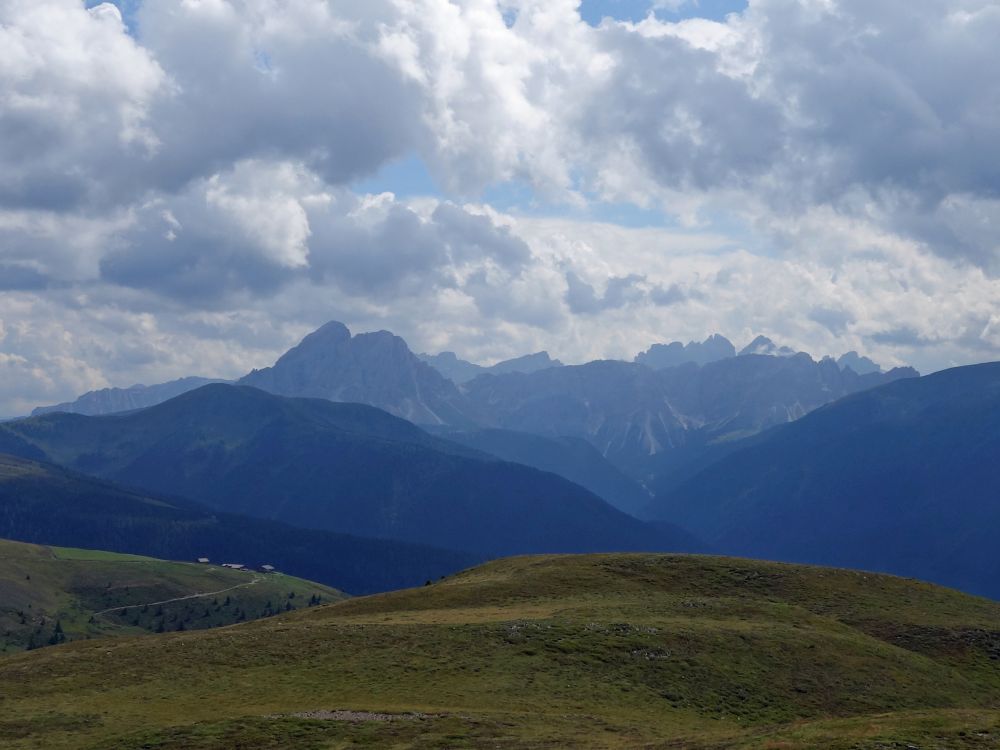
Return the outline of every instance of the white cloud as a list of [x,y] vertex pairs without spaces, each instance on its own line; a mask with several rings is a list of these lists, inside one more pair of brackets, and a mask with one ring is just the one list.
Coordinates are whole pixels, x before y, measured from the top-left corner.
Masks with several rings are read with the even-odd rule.
[[[1000,299],[1000,69],[995,65],[1000,9],[990,0],[759,0],[722,22],[704,20],[583,23],[575,0],[194,0],[142,3],[130,34],[113,5],[85,9],[79,0],[0,0],[0,346],[7,378],[0,381],[0,413],[95,385],[174,377],[191,372],[229,376],[262,364],[314,324],[341,317],[357,328],[393,327],[423,349],[451,348],[485,361],[547,347],[566,361],[633,354],[657,340],[701,338],[717,330],[743,341],[760,332],[816,354],[857,349],[887,364],[912,361],[925,369],[1000,356],[997,306]],[[349,185],[392,159],[416,153],[430,166],[446,195],[419,200],[354,194]],[[682,229],[628,228],[585,218],[635,205],[675,218]],[[481,202],[481,190],[513,179],[530,197],[506,213]]]
[[115,172],[117,160],[143,159],[156,150],[158,141],[147,116],[153,99],[168,86],[168,79],[150,53],[128,36],[116,11],[103,4],[88,12],[77,0],[3,0],[0,4],[0,205],[66,207],[95,197],[101,190],[102,173]]
[[232,175],[214,175],[206,181],[204,195],[205,205],[224,227],[231,226],[242,242],[258,246],[264,254],[279,265],[292,268],[306,266],[308,262],[308,243],[310,231],[305,204],[325,204],[329,199],[317,185],[317,192],[298,196],[288,194],[297,189],[302,178],[295,167],[289,164],[267,165],[261,170],[256,164],[239,164]]

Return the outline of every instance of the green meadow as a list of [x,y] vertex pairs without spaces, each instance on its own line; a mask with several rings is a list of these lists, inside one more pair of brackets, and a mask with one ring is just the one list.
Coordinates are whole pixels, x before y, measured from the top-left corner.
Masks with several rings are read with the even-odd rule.
[[713,557],[639,554],[527,557],[496,561],[421,588],[344,601],[217,629],[69,643],[0,659],[0,745],[12,748],[340,748],[348,747],[653,748],[1000,748],[1000,604],[920,582],[867,573]]
[[203,629],[244,621],[344,598],[343,594],[331,588],[278,573],[243,572],[214,565],[170,562],[151,558],[98,551],[43,546],[0,540],[0,654],[63,644],[70,641],[118,635]]

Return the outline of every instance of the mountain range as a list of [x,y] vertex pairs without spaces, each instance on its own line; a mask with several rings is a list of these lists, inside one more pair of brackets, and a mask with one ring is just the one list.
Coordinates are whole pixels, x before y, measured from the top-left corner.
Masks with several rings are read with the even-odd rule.
[[332,401],[364,403],[384,410],[417,424],[438,424],[461,425],[470,423],[467,405],[456,385],[414,355],[402,339],[386,331],[352,335],[345,325],[337,322],[330,322],[304,338],[300,343],[278,359],[272,367],[254,371],[239,380],[239,384],[255,387],[277,395],[327,399]]
[[736,350],[733,344],[726,338],[718,333],[701,342],[690,342],[686,345],[676,341],[669,344],[654,344],[645,352],[639,354],[635,357],[634,361],[654,369],[663,369],[679,366],[690,363],[701,365],[736,356]]
[[68,412],[89,415],[98,415],[123,412],[144,408],[158,404],[194,389],[211,383],[226,382],[222,380],[191,376],[152,386],[138,384],[125,388],[110,388],[88,392],[74,401],[54,405],[34,408],[32,416],[58,412]]
[[460,385],[484,374],[503,374],[513,372],[529,373],[548,368],[562,366],[561,361],[552,359],[547,352],[543,351],[499,362],[491,366],[483,366],[459,359],[454,352],[444,352],[435,355],[423,354],[417,355],[421,360],[429,364],[447,378]]
[[566,366],[539,354],[532,372],[484,372],[459,385],[445,377],[389,332],[353,335],[340,323],[328,323],[265,369],[253,371],[236,385],[210,384],[148,408],[100,418],[55,412],[0,425],[0,451],[38,461],[46,461],[160,496],[186,498],[216,511],[345,534],[430,545],[478,559],[529,552],[716,549],[727,553],[871,568],[921,577],[992,594],[996,562],[982,533],[995,521],[989,497],[999,485],[984,450],[995,440],[991,425],[1000,422],[990,387],[996,366],[961,368],[923,378],[907,367],[886,372],[856,353],[818,361],[760,337],[734,357],[732,344],[718,335],[700,343],[653,348],[638,358],[665,367],[611,360]]
[[[403,339],[386,331],[353,335],[342,323],[330,322],[307,336],[269,367],[253,371],[237,382],[275,394],[367,404],[424,427],[466,435],[493,430],[491,442],[495,456],[556,473],[597,493],[618,508],[634,513],[656,492],[734,440],[792,420],[843,396],[919,373],[907,367],[882,373],[876,364],[851,352],[838,363],[828,357],[818,362],[760,336],[738,354],[730,341],[717,334],[700,343],[657,345],[630,362],[608,360],[567,367],[543,352],[485,368],[460,360],[454,354],[414,355]],[[202,383],[195,378],[154,387],[88,394],[74,404],[35,410],[40,413],[64,410],[91,414],[158,401]],[[586,441],[602,456],[600,472],[626,474],[630,487],[618,479],[596,481],[595,471],[574,471],[582,465],[567,437]],[[538,436],[551,440],[539,454]]]
[[352,335],[345,326],[334,322],[319,328],[267,369],[255,371],[239,381],[272,393],[366,403],[416,423],[466,430],[499,429],[554,438],[571,437],[584,439],[633,480],[649,484],[658,473],[657,463],[676,450],[747,435],[797,418],[842,396],[917,373],[909,368],[861,375],[828,359],[816,363],[807,353],[793,354],[761,336],[738,356],[728,356],[735,347],[720,335],[679,349],[684,356],[703,360],[661,369],[613,360],[564,367],[543,353],[528,358],[537,368],[524,362],[504,363],[458,386],[411,352],[402,339],[387,332]]
[[771,429],[737,445],[728,453],[657,496],[648,513],[653,517],[670,518],[724,553],[885,571],[926,579],[1000,599],[1000,548],[995,539],[1000,524],[1000,362],[947,370],[917,379],[902,380],[844,398],[790,424]]
[[275,396],[250,387],[213,384],[148,409],[117,416],[91,417],[55,413],[0,426],[0,450],[57,463],[75,470],[156,493],[189,498],[220,511],[360,536],[386,538],[461,550],[480,559],[535,551],[692,550],[700,545],[683,532],[661,524],[649,525],[617,510],[592,493],[562,477],[522,465],[510,463],[429,434],[409,422],[367,405]]
[[587,489],[613,506],[633,516],[645,511],[652,497],[642,485],[626,475],[605,458],[594,446],[580,438],[562,436],[550,437],[529,433],[491,428],[466,431],[444,431],[440,433],[450,440],[510,462],[526,465],[561,476]]
[[465,386],[465,395],[477,407],[480,419],[506,429],[552,436],[571,436],[585,439],[627,475],[649,484],[676,452],[751,435],[767,427],[792,421],[819,407],[843,396],[902,378],[917,377],[917,372],[906,368],[860,376],[849,369],[840,369],[831,359],[815,362],[806,353],[788,357],[749,355],[715,361],[701,367],[691,364],[656,371],[639,364],[608,360],[529,373],[477,378]]

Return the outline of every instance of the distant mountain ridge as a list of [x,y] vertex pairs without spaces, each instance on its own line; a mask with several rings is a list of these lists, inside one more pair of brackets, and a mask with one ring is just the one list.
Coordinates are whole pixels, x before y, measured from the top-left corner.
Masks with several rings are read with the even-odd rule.
[[[463,404],[455,391],[415,363],[421,361],[454,385],[460,386],[482,375],[526,374],[566,365],[543,351],[484,366],[460,359],[454,352],[413,355],[404,340],[387,331],[352,335],[345,325],[333,320],[311,333],[270,367],[252,371],[238,382],[283,395],[327,398],[331,400],[368,403],[420,424],[446,424],[470,426],[469,404]],[[188,377],[152,386],[139,385],[88,392],[73,401],[33,409],[32,415],[61,412],[95,415],[116,413],[152,406],[206,384],[234,381],[200,377]],[[713,334],[702,342],[655,344],[632,360],[656,370],[692,364],[702,365],[737,356],[733,343],[720,334]],[[797,353],[760,335],[738,355],[790,356]],[[883,371],[881,366],[851,350],[836,360],[841,369],[849,367],[860,375]]]
[[[548,437],[584,439],[632,479],[653,487],[665,472],[674,472],[679,461],[700,460],[705,445],[745,436],[800,417],[818,407],[859,390],[919,373],[905,368],[882,374],[876,364],[854,353],[818,362],[760,335],[738,354],[729,339],[717,334],[700,343],[655,345],[631,363],[613,360],[566,366],[542,352],[484,368],[458,359],[454,354],[415,356],[403,339],[386,331],[353,335],[344,324],[332,321],[307,336],[269,367],[253,371],[237,382],[279,395],[368,404],[420,425],[464,431],[499,429]],[[531,456],[526,445],[515,449],[508,434],[501,455]],[[614,501],[632,503],[627,490]],[[452,373],[452,380],[434,367]]]
[[722,553],[869,569],[922,578],[1000,599],[1000,547],[995,540],[1000,521],[1000,362],[945,370],[919,379],[907,379],[858,393],[817,410],[798,421],[762,433],[657,497],[649,515],[672,519],[717,547]]
[[634,361],[654,369],[665,369],[690,363],[702,365],[736,356],[736,349],[729,340],[720,334],[714,334],[701,343],[692,341],[685,345],[676,341],[669,344],[654,344],[647,351],[637,355]]
[[845,395],[901,378],[919,376],[914,370],[899,368],[888,373],[860,376],[850,370],[841,370],[831,359],[816,363],[806,353],[788,357],[749,355],[719,360],[701,367],[692,364],[655,371],[636,363],[604,361],[537,372],[478,378],[465,386],[466,393],[486,422],[506,429],[554,436],[583,437],[626,473],[644,481],[655,469],[660,457],[693,444],[744,437],[771,426],[792,421]]
[[177,396],[205,385],[213,383],[229,382],[225,380],[191,376],[152,386],[138,384],[125,388],[108,388],[86,393],[74,401],[55,405],[35,408],[32,412],[32,416],[58,412],[74,413],[88,415],[97,415],[129,411],[156,405]]
[[435,369],[412,354],[404,340],[386,331],[354,335],[340,322],[331,322],[310,334],[280,358],[272,367],[256,370],[239,380],[239,384],[251,386],[279,395],[368,404],[418,424],[470,424],[468,409],[457,387]]
[[502,374],[512,372],[528,373],[553,367],[560,367],[564,364],[556,359],[552,359],[548,353],[543,351],[503,361],[491,366],[478,365],[461,359],[453,352],[443,352],[437,355],[423,354],[416,355],[436,369],[444,376],[459,385],[463,384],[481,375],[488,374]]
[[637,515],[645,510],[651,500],[651,494],[637,482],[623,473],[609,461],[592,445],[582,438],[566,437],[548,437],[531,433],[522,433],[493,428],[480,430],[444,432],[444,436],[450,440],[510,462],[521,464],[559,475],[589,490],[616,508],[632,515]]
[[392,539],[467,552],[480,559],[529,552],[694,549],[700,545],[683,532],[646,524],[617,510],[592,493],[560,476],[503,460],[430,435],[409,422],[367,405],[277,396],[247,386],[209,385],[148,409],[119,416],[91,417],[55,413],[0,426],[0,448],[159,494],[189,498],[221,511],[360,536]]

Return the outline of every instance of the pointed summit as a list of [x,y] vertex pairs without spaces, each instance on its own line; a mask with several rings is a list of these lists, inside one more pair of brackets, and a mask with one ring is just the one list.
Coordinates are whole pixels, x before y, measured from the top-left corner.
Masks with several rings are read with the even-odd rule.
[[369,404],[419,424],[466,424],[464,399],[453,384],[413,354],[403,339],[387,331],[359,334],[352,337],[348,328],[340,322],[330,322],[307,336],[278,360],[273,367],[254,371],[238,382],[280,395],[321,398],[341,402],[355,402]]

